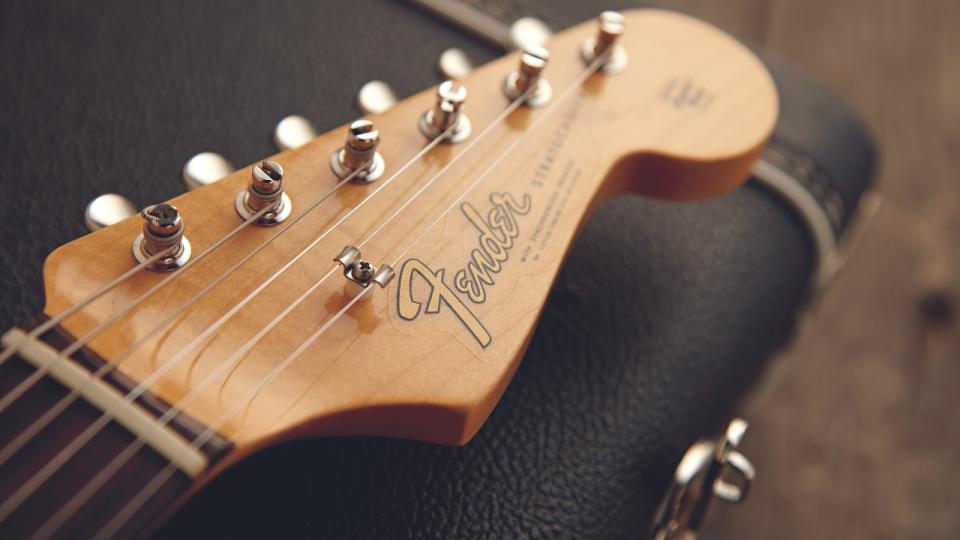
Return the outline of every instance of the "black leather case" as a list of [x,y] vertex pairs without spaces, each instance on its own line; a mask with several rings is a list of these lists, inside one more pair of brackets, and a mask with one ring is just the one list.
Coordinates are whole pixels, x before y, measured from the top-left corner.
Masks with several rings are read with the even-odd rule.
[[[642,535],[683,451],[697,438],[716,432],[761,373],[771,353],[787,340],[807,297],[815,256],[805,224],[777,195],[754,181],[723,197],[690,205],[625,197],[608,203],[588,222],[559,277],[525,359],[498,407],[475,439],[462,449],[378,438],[341,438],[295,442],[265,451],[215,480],[161,530],[161,536],[319,537],[324,538],[471,537],[592,538]],[[272,153],[268,138],[277,120],[291,112],[308,116],[324,131],[356,117],[352,98],[363,81],[386,79],[402,97],[436,83],[435,60],[447,46],[460,46],[479,64],[500,52],[406,4],[371,0],[344,2],[253,1],[77,2],[9,0],[0,4],[0,179],[5,194],[0,209],[0,325],[7,327],[30,318],[41,309],[40,263],[48,251],[82,233],[82,206],[96,194],[116,190],[145,205],[184,190],[178,174],[185,159],[202,150],[215,150],[242,164]],[[760,51],[777,79],[783,110],[773,143],[797,175],[812,175],[843,201],[838,233],[870,181],[875,155],[863,127],[837,97],[781,59]],[[605,2],[520,2],[560,26],[595,16]]]

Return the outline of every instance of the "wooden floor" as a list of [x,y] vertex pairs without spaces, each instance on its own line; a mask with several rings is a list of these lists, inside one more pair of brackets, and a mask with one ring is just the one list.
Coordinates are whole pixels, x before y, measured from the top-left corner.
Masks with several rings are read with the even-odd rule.
[[744,448],[761,474],[748,501],[740,506],[714,505],[708,538],[739,539],[915,538],[928,540],[960,538],[960,322],[960,122],[960,2],[953,0],[724,0],[684,0],[678,5],[787,55],[847,98],[872,127],[882,151],[880,186],[884,204],[858,240],[847,268],[801,327],[801,331],[742,413],[753,425]]

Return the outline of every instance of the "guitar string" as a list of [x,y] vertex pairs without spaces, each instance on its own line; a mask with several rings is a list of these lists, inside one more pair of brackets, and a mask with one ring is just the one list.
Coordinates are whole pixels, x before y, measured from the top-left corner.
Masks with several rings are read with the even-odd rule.
[[177,246],[171,246],[170,248],[160,251],[89,294],[56,316],[42,323],[17,341],[0,352],[0,366],[14,355],[20,348],[24,344],[31,341],[49,330],[84,307],[88,305],[145,268],[169,254]]
[[[409,166],[414,162],[411,160],[365,199],[344,216],[264,283],[176,354],[142,383],[124,397],[125,404],[131,402],[141,395],[164,374],[172,368],[199,344],[224,324],[247,303],[328,234],[354,213]],[[113,415],[105,412],[95,423],[91,425],[24,484],[0,506],[0,521],[10,514],[78,451],[112,419]],[[434,176],[426,185],[431,185],[446,171],[497,125],[503,122],[507,116],[521,104],[526,94],[515,100],[488,126]],[[456,126],[449,128],[438,136],[415,157],[418,158],[441,142]],[[336,270],[335,266],[310,289],[314,290]],[[176,407],[166,411],[175,413],[159,425],[164,425],[176,415]],[[302,295],[298,302],[302,302],[306,295]],[[413,196],[419,196],[421,189]],[[398,214],[394,213],[391,219]]]
[[[213,281],[194,294],[186,303],[111,360],[92,373],[89,379],[79,386],[74,388],[18,435],[0,451],[0,467],[81,395],[88,387],[119,365],[131,354],[174,320],[185,312],[208,292],[225,280],[254,256],[270,245],[279,236],[314,210],[363,170],[357,170],[347,176],[302,212],[286,223],[252,251],[239,260]],[[56,363],[63,362],[79,348],[75,343],[70,347],[66,348],[50,363],[37,370],[5,396],[3,401],[19,390],[17,397],[27,390]],[[233,235],[269,211],[269,207],[259,211],[197,257],[185,264],[177,275],[211,252]],[[78,340],[82,346],[103,329],[105,324],[111,324],[131,310],[125,309]],[[170,276],[133,301],[133,306],[145,300],[145,296],[156,292],[174,277]],[[1,413],[8,404],[0,404]]]
[[[215,250],[224,243],[268,212],[270,208],[264,208],[243,222],[198,255],[192,258],[177,271],[169,275],[132,301],[117,313],[113,315],[59,353],[53,361],[40,367],[3,396],[0,400],[0,414],[5,410],[43,377],[54,365],[58,364],[81,348],[85,344],[95,337],[183,273]],[[0,465],[5,461],[0,458]]]
[[[216,369],[203,380],[187,395],[158,420],[159,425],[164,426],[175,417],[183,407],[197,397],[205,387],[214,381],[237,362],[278,324],[317,289],[337,270],[338,265],[334,265],[331,269],[298,298],[289,305],[268,324],[244,344]],[[384,224],[393,219],[426,189],[435,182],[479,141],[483,139],[495,127],[504,121],[515,109],[521,105],[526,94],[515,100],[457,155],[416,192],[396,211],[388,219]],[[126,463],[145,442],[140,437],[122,452],[72,499],[77,501],[77,507],[90,496],[120,468]],[[70,517],[77,509],[64,505],[43,528],[52,534],[58,525]],[[383,223],[361,242],[361,246],[370,240],[383,228]],[[172,368],[174,362],[168,362],[161,370]]]
[[[414,163],[420,159],[444,139],[453,130],[453,126],[433,139],[389,178],[380,183],[377,189],[370,193],[359,203],[242,300],[203,333],[199,335],[178,352],[167,364],[171,366],[178,362],[197,347],[217,329],[281,275],[318,243],[370,200]],[[0,523],[5,519],[53,474],[107,424],[114,416],[106,412],[92,424],[40,470],[0,505]],[[156,378],[152,378],[136,387],[124,397],[124,404],[130,403],[142,394],[155,382]],[[269,243],[307,214],[302,213],[258,247],[258,251],[263,249]],[[176,318],[178,312],[153,329],[154,333]],[[257,252],[253,252],[237,263],[231,270],[236,270]],[[135,351],[135,347],[129,347],[120,353],[125,357]],[[352,177],[355,172],[339,183],[344,184]],[[140,339],[134,346],[139,347],[145,339]],[[39,429],[27,428],[34,435]],[[94,383],[91,378],[81,386]],[[19,441],[20,447],[30,439]],[[208,288],[200,292],[207,292]],[[194,300],[200,297],[196,295]],[[55,414],[47,422],[52,420]]]
[[[264,387],[289,366],[310,346],[314,343],[354,305],[371,290],[371,285],[362,290],[338,312],[331,317],[243,396],[229,411],[197,437],[190,445],[195,448],[200,448],[213,437],[222,426],[246,407]],[[395,267],[416,244],[488,176],[522,141],[530,133],[550,117],[554,110],[585,82],[602,64],[606,57],[602,56],[592,62],[519,137],[489,166],[432,222],[414,239],[391,264]],[[143,488],[96,534],[94,538],[110,538],[175,473],[178,467],[171,462]],[[83,488],[86,493],[76,495],[60,510],[67,512],[65,517],[54,516],[58,523],[57,527],[83,504],[146,443],[140,438],[129,446]],[[517,100],[526,99],[526,93]],[[49,533],[56,532],[54,527]],[[178,407],[185,405],[179,402]]]

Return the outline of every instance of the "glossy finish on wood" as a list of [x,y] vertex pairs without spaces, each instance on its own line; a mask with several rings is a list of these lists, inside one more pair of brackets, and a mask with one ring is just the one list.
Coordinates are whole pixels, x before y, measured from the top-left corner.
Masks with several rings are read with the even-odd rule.
[[[548,115],[480,184],[401,259],[396,280],[355,307],[255,398],[248,408],[221,428],[244,451],[279,437],[355,433],[410,437],[450,444],[464,443],[476,432],[511,379],[565,253],[586,214],[600,200],[627,191],[679,200],[720,194],[743,182],[777,117],[776,91],[764,67],[734,39],[695,19],[660,11],[627,11],[627,32],[621,40],[631,59],[627,69],[615,76],[595,75],[557,108],[517,109],[363,248],[364,258],[391,263],[501,154],[543,116]],[[175,404],[251,336],[334,266],[332,257],[369,234],[466,147],[466,143],[435,148],[337,228],[207,342],[152,387],[154,393]],[[120,369],[138,381],[148,376],[379,185],[347,185],[224,282],[151,343],[123,363]],[[342,276],[334,275],[232,369],[185,408],[190,415],[211,426],[278,363],[346,303]],[[46,314],[56,314],[96,286],[133,265],[128,244],[139,228],[138,220],[129,220],[67,244],[45,262]],[[91,343],[94,350],[109,361],[274,231],[251,226]],[[184,216],[197,254],[239,224],[232,200],[249,178],[249,166],[220,181],[173,200]],[[285,167],[285,188],[299,212],[336,184],[327,157],[342,144],[343,128],[337,128],[300,148],[271,157]],[[381,133],[388,177],[427,143],[417,128],[417,117],[434,102],[434,89],[428,89],[373,119]],[[464,82],[471,89],[467,107],[476,137],[508,105],[500,91],[501,81],[518,63],[514,54],[475,70]],[[591,21],[556,36],[550,45],[552,60],[546,71],[558,101],[584,68],[578,54],[581,42],[596,31]],[[63,324],[73,335],[83,335],[163,277],[146,272]]]

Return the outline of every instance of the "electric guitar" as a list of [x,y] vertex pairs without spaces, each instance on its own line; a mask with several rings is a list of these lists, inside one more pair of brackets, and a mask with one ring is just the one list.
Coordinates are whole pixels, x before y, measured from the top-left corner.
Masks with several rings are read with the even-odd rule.
[[[71,242],[52,253],[44,265],[45,309],[32,324],[6,331],[0,356],[0,534],[4,537],[133,537],[148,534],[215,475],[262,448],[295,438],[356,434],[409,438],[447,445],[466,445],[488,417],[516,370],[564,256],[585,219],[600,202],[625,192],[680,201],[722,195],[745,181],[777,120],[778,100],[772,79],[758,58],[731,37],[698,20],[668,11],[640,10],[605,14],[554,36],[545,49],[533,47],[489,63],[463,79],[427,89],[388,110],[331,131],[298,148],[268,158],[205,187],[144,209],[141,214]],[[672,92],[693,80],[703,99],[677,101]]]

